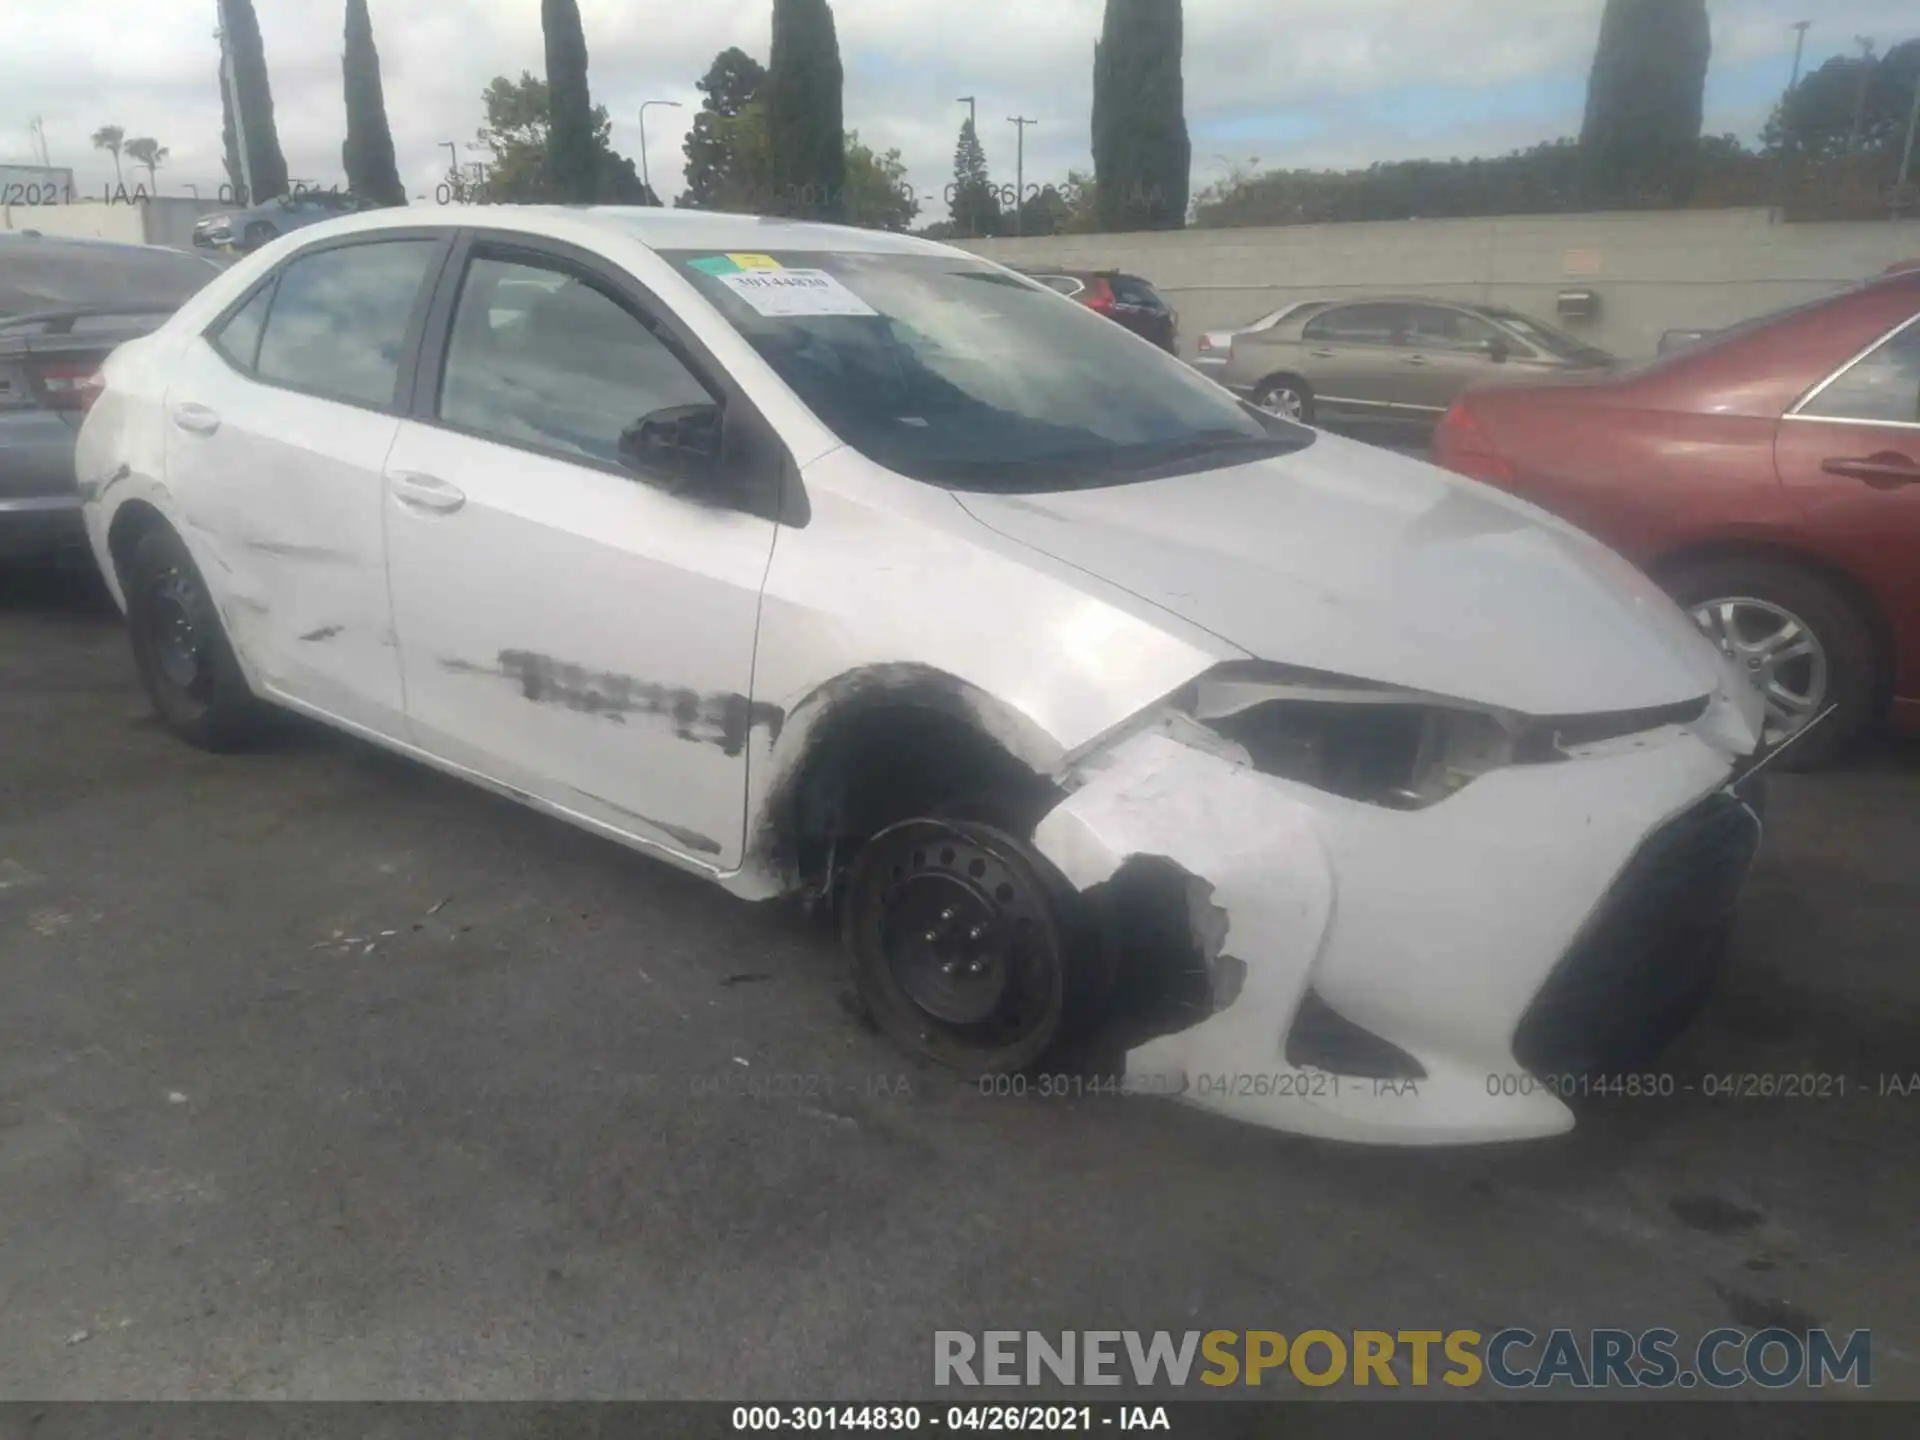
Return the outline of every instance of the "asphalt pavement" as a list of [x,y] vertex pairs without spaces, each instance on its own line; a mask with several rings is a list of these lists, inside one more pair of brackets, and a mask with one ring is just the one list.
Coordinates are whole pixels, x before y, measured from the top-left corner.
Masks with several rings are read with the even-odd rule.
[[[1779,781],[1724,993],[1663,1064],[1679,1081],[1672,1097],[1588,1101],[1575,1133],[1546,1143],[1452,1151],[1369,1151],[1245,1128],[1162,1099],[998,1099],[911,1064],[852,1019],[832,938],[786,907],[753,907],[627,851],[378,751],[302,726],[263,753],[222,759],[188,750],[159,728],[137,686],[118,617],[89,585],[12,579],[0,597],[0,1398],[904,1397],[930,1394],[935,1329],[1387,1329],[1823,1325],[1874,1331],[1874,1394],[1920,1397],[1920,1096],[1879,1093],[1920,1068],[1920,747],[1887,745],[1839,773]],[[1844,1075],[1847,1093],[1816,1098],[1708,1098],[1701,1076]]]

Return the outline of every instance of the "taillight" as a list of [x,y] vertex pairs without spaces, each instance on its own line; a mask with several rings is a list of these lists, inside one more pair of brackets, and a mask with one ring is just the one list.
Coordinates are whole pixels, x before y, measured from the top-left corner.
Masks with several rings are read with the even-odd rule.
[[1088,308],[1107,316],[1112,316],[1115,308],[1115,296],[1110,286],[1105,281],[1095,281],[1089,288],[1084,302]]
[[1203,334],[1197,344],[1198,351],[1211,351],[1214,347],[1210,335]]
[[46,408],[58,411],[85,412],[104,388],[104,379],[96,363],[82,363],[47,361],[37,366],[37,378]]
[[1495,485],[1506,485],[1513,480],[1513,468],[1498,452],[1485,428],[1462,400],[1455,403],[1444,415],[1435,431],[1432,446],[1432,458],[1435,463],[1466,476]]

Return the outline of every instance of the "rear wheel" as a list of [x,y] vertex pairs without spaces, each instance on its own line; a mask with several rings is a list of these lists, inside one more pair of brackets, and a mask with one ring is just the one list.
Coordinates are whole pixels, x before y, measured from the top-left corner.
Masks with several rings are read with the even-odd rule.
[[260,733],[266,710],[250,692],[204,582],[182,540],[163,525],[142,537],[132,549],[124,577],[132,646],[138,672],[157,712],[173,732],[198,748],[219,751],[241,748]]
[[260,220],[247,225],[243,234],[243,242],[245,250],[252,251],[258,249],[275,239],[277,233],[272,225]]
[[851,867],[842,927],[861,1002],[881,1028],[906,1049],[967,1075],[1003,1074],[1027,1069],[1098,1009],[1110,988],[1079,896],[1044,856],[1011,831],[974,819],[929,816],[894,824],[868,840]]
[[1853,606],[1827,582],[1796,566],[1771,559],[1733,559],[1701,563],[1671,576],[1668,587],[1704,632],[1756,687],[1766,705],[1765,743],[1772,746],[1798,733],[1831,705],[1836,712],[1781,757],[1781,768],[1806,771],[1830,763],[1853,745],[1873,716],[1876,692],[1875,650],[1868,627]]
[[1314,408],[1312,391],[1304,380],[1291,376],[1277,376],[1264,381],[1253,395],[1253,402],[1256,407],[1272,415],[1305,424],[1313,424]]

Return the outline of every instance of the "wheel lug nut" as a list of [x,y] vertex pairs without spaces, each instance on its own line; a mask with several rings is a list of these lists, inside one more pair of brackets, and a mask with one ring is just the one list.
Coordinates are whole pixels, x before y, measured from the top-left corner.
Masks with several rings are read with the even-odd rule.
[[983,939],[986,933],[984,927],[976,924],[969,929],[968,934],[968,938],[973,941],[977,942]]

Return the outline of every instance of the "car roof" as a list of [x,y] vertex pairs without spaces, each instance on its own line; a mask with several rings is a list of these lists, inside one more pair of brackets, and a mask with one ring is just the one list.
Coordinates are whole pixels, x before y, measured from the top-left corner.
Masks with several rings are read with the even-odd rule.
[[659,207],[534,205],[413,205],[345,216],[300,230],[302,238],[429,224],[483,228],[504,227],[554,238],[573,238],[584,225],[656,250],[710,250],[723,253],[781,250],[948,255],[965,254],[953,247],[903,234],[827,223]]

